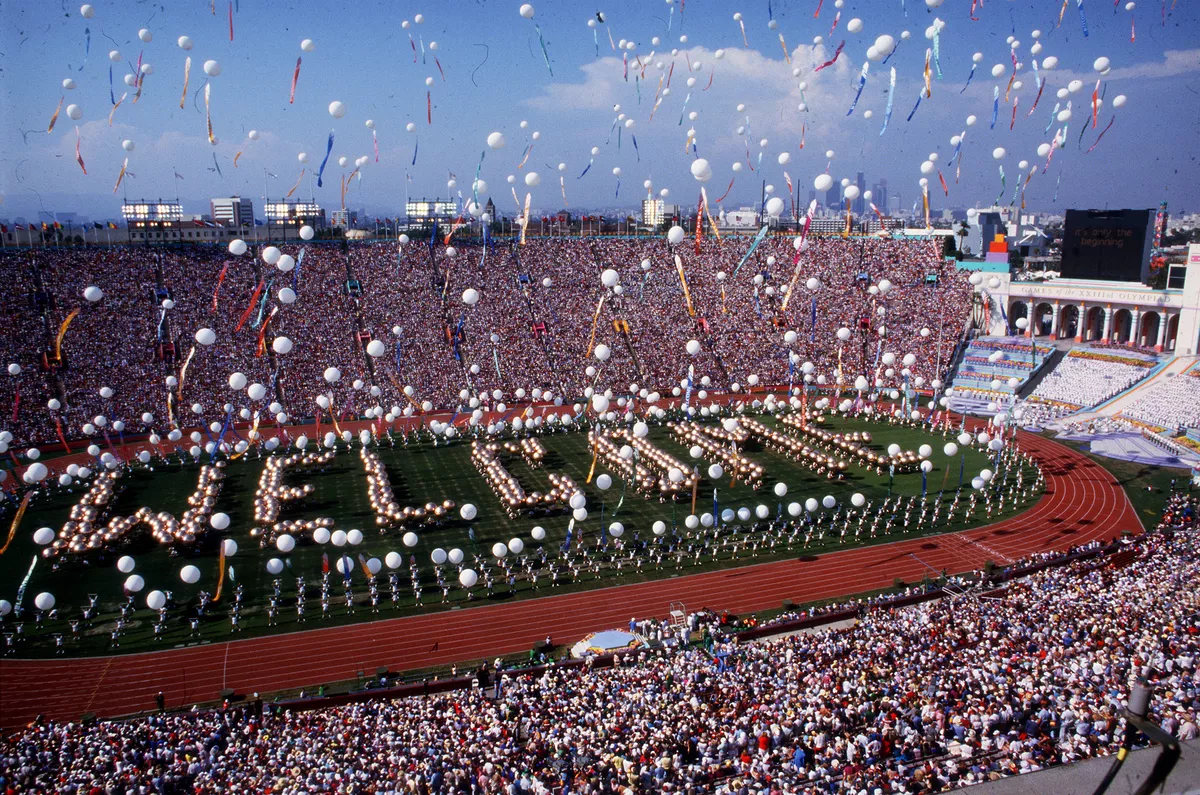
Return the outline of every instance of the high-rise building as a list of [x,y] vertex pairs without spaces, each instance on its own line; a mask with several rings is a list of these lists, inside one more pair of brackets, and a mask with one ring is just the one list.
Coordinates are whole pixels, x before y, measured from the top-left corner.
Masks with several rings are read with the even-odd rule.
[[839,182],[834,182],[832,186],[825,192],[825,206],[832,209],[837,210],[841,208],[840,196],[841,188]]
[[210,200],[211,214],[214,222],[223,226],[230,226],[237,227],[254,225],[253,202],[249,199],[245,199],[238,196],[224,198],[214,198]]
[[859,191],[859,197],[853,200],[852,210],[855,215],[862,215],[865,208],[865,198],[862,196],[866,189],[866,184],[864,172],[858,171],[856,177],[856,185]]

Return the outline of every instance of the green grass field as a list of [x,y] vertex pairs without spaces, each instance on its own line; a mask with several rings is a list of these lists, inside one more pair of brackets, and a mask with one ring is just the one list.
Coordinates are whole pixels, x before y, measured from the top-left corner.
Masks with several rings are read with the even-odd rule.
[[[405,549],[396,530],[382,536],[376,528],[358,451],[341,449],[326,471],[288,475],[288,484],[313,483],[316,492],[293,508],[285,508],[281,519],[331,517],[340,529],[360,528],[366,537],[360,546],[337,549],[302,540],[289,556],[263,548],[250,535],[253,497],[263,465],[257,458],[232,462],[215,510],[228,513],[233,522],[225,533],[210,532],[193,550],[175,555],[142,534],[117,551],[85,561],[37,562],[24,596],[26,633],[34,638],[23,646],[21,655],[53,655],[52,632],[70,633],[66,619],[78,616],[90,593],[97,595],[100,615],[78,641],[68,640],[69,654],[109,653],[109,631],[124,593],[115,560],[124,553],[133,556],[146,583],[120,647],[121,653],[156,647],[151,626],[155,615],[145,607],[144,597],[151,589],[171,590],[174,603],[161,646],[229,638],[228,609],[234,586],[227,578],[222,604],[212,609],[194,638],[182,617],[191,614],[199,590],[215,591],[219,542],[228,536],[239,542],[239,553],[227,561],[246,593],[241,623],[244,635],[296,629],[295,577],[308,579],[308,626],[323,625],[317,600],[323,553],[348,552],[355,561],[353,576],[355,595],[364,599],[367,589],[357,556],[384,558],[390,550],[401,553],[399,610],[392,608],[385,567],[380,577],[382,617],[466,606],[453,566],[446,568],[452,587],[448,605],[435,585],[430,553],[435,548],[462,548],[470,567],[474,553],[488,559],[493,542],[524,539],[527,555],[539,549],[529,532],[537,524],[547,529],[544,545],[553,560],[562,546],[570,516],[564,512],[510,520],[470,460],[468,441],[434,447],[428,442],[379,446],[399,505],[415,506],[447,499],[476,505],[480,514],[470,524],[458,517],[421,531],[417,547]],[[591,459],[586,434],[559,432],[540,437],[549,451],[543,468],[533,469],[514,456],[505,463],[527,490],[549,491],[548,472],[569,474],[586,492],[590,517],[581,525],[585,544],[597,544],[601,525],[620,520],[626,528],[625,545],[654,542],[651,525],[661,519],[684,535],[691,502],[661,503],[656,495],[648,500],[629,487],[618,510],[623,485],[617,477],[607,493],[586,482]],[[878,502],[888,494],[889,480],[853,466],[844,482],[831,482],[752,441],[743,452],[767,470],[761,490],[703,478],[698,489],[697,514],[712,510],[714,487],[722,509],[767,505],[772,516],[790,502],[831,495],[846,503],[854,491]],[[114,503],[115,515],[130,515],[142,505],[181,516],[196,479],[197,467],[172,461],[134,470]],[[79,485],[31,503],[12,546],[0,559],[0,597],[15,602],[17,590],[38,551],[31,535],[40,526],[60,527],[84,489]],[[913,451],[926,442],[934,448],[934,470],[927,476],[931,502],[944,482],[948,504],[958,484],[959,456],[948,461],[941,451],[946,439],[925,429],[839,418],[826,427],[837,432],[871,430],[873,449],[882,452],[891,442]],[[577,583],[565,576],[554,593],[677,574],[673,564],[658,572],[651,566],[584,574]],[[799,555],[803,536],[793,548],[783,543],[732,559],[731,548],[684,565],[684,573]],[[264,567],[270,557],[286,558],[282,581],[283,605],[276,628],[266,626],[265,606],[274,578]],[[997,520],[1030,507],[1039,495],[1031,494],[1027,502],[988,517],[982,510],[969,520],[946,524],[944,511],[936,529],[912,529],[909,535],[957,530]],[[360,604],[354,616],[346,616],[339,574],[331,574],[334,609],[328,624],[379,617]],[[33,597],[42,590],[55,594],[59,616],[34,629]],[[653,427],[649,440],[681,460],[691,461],[687,448],[677,443],[665,427]],[[540,592],[521,579],[514,595],[501,585],[493,598],[522,598],[547,594],[548,577],[543,570]],[[891,486],[895,494],[920,495],[921,473],[897,475]],[[421,569],[424,605],[415,606],[408,571],[408,555],[414,555]],[[982,452],[972,449],[966,453],[966,480],[991,464]],[[179,578],[179,569],[190,562],[201,569],[200,583],[186,586]],[[832,537],[818,544],[815,537],[803,554],[813,554],[839,545]],[[897,530],[890,534],[851,543],[883,543],[902,535]],[[779,481],[788,485],[788,495],[780,500],[772,490]]]

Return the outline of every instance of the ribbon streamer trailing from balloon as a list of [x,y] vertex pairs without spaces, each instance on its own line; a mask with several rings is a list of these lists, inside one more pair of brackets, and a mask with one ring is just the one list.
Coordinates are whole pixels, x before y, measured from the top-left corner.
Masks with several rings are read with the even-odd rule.
[[896,84],[896,71],[895,67],[891,67],[888,95],[886,105],[884,122],[879,135],[883,136],[887,129],[892,115],[893,106]]
[[1033,103],[1027,115],[1027,116],[1031,116],[1036,109],[1037,106],[1043,93],[1046,81],[1044,79],[1038,78],[1038,90]]
[[1059,16],[1057,22],[1056,27],[1060,27],[1062,23],[1066,10],[1069,4],[1070,0],[1063,0],[1063,3],[1061,7]]
[[432,113],[431,96],[431,92],[427,91],[427,124],[432,125]]
[[577,178],[578,179],[582,179],[582,177],[586,175],[594,163],[594,157],[589,160],[589,163]]
[[942,173],[939,168],[937,172],[940,183],[943,188],[944,192],[947,197],[949,193],[947,184]]
[[302,62],[302,57],[298,57],[291,82],[289,104],[294,104],[294,99]]
[[81,139],[80,131],[77,125],[75,129],[76,133],[76,146],[75,148],[76,160],[84,174],[86,177],[87,173],[86,168],[80,151]]
[[[12,543],[34,493],[34,490],[29,490],[24,495],[11,523],[9,532],[4,544],[0,549],[0,555],[4,554]],[[34,563],[36,564],[38,558],[34,557]]]
[[[779,41],[787,64],[791,65],[791,60],[789,51],[783,33],[778,33]],[[710,82],[711,84],[711,77]]]
[[1005,102],[1009,101],[1011,89],[1015,82],[1018,68],[1018,63],[1015,49],[1010,52],[1012,59],[1013,67],[1005,92]]
[[[325,155],[319,168],[317,180],[317,187],[323,187],[323,172],[325,169],[331,153],[334,142],[334,133],[332,130],[327,141],[327,147]],[[415,151],[414,153],[414,162],[415,160]]]
[[226,277],[231,261],[226,261],[223,265],[218,277],[217,283],[214,289],[212,303],[212,312],[216,312],[218,305],[218,299],[219,291]]
[[967,80],[962,90],[960,90],[960,95],[966,91],[970,84],[976,71],[978,65],[977,63],[973,63]]
[[1101,132],[1097,139],[1085,153],[1089,153],[1097,147],[1104,135],[1112,126],[1115,121],[1115,116],[1110,119],[1108,124]]
[[925,97],[931,97],[931,78],[932,74],[930,65],[931,61],[932,49],[927,49],[923,74],[925,89]]
[[121,185],[126,174],[128,163],[128,157],[126,157],[120,170],[112,191],[114,195]]
[[553,72],[544,37],[539,25],[535,23],[535,31],[537,32],[539,43],[544,60],[549,72],[550,76],[553,77]]
[[177,389],[177,404],[182,407],[184,404],[182,397],[187,371],[198,347],[193,344],[180,370],[179,381]]
[[1003,197],[1006,187],[1006,177],[1002,164],[999,167],[999,172],[1001,180],[1001,189],[995,203],[998,206]]
[[847,117],[853,114],[865,86],[869,69],[869,61],[865,61],[860,74],[858,84],[857,91],[853,101],[846,115]]
[[994,88],[993,111],[990,125],[990,129],[994,129],[994,127],[998,118],[999,98],[999,87],[997,84]]
[[801,272],[801,262],[805,243],[817,205],[816,200],[812,200],[809,205],[799,237],[800,243],[796,250],[796,254],[794,258],[794,271],[786,294],[781,305],[781,312],[786,312],[791,297],[794,293],[796,284]]
[[413,53],[413,64],[417,63],[417,50],[416,43],[411,34],[409,34],[410,43]]
[[911,121],[917,110],[918,109],[925,94],[924,88],[921,88],[920,92],[919,90],[917,101],[907,118],[906,121]]
[[85,27],[85,57],[78,70],[78,71],[82,72],[90,55],[90,44],[91,38],[90,27]]
[[204,94],[206,114],[207,137],[210,144],[216,144],[216,140],[213,131],[210,108],[210,103],[211,83],[205,83]]
[[823,5],[823,0],[819,0],[815,11],[813,17],[815,19],[819,17],[819,14]]
[[522,215],[520,241],[520,244],[524,246],[525,242],[526,233],[530,220],[530,215],[531,193],[526,194]]
[[62,108],[65,98],[65,94],[60,100],[56,109],[53,113],[47,128],[47,133],[52,132],[54,128]]
[[530,156],[533,144],[531,142],[526,148],[523,154],[522,160],[521,160],[516,168],[519,170],[523,168]]
[[1097,126],[1097,122],[1099,103],[1099,90],[1101,81],[1097,80],[1092,96],[1091,104],[1092,106],[1092,127],[1094,130]]
[[421,61],[423,65],[427,63],[427,59],[426,48],[423,41],[423,36],[419,36],[419,40],[421,56]]
[[681,126],[686,114],[688,102],[690,101],[691,92],[689,91],[685,96],[685,100],[682,107],[681,111],[681,115],[677,126]]
[[719,204],[727,197],[733,186],[736,178],[732,178],[726,190],[720,197],[715,200]]
[[590,357],[594,350],[595,337],[598,324],[599,317],[601,313],[603,305],[607,297],[607,293],[600,298],[595,311],[592,328],[590,333],[589,342],[585,358]]
[[715,69],[710,71],[710,78],[706,86],[702,91],[706,91],[710,89],[713,83],[713,79],[715,74]]
[[929,193],[927,184],[926,186],[922,186],[922,198],[926,229],[931,229]]
[[1016,119],[1019,102],[1019,96],[1013,97],[1012,111],[1010,125],[1010,131],[1014,128]]
[[721,240],[720,232],[716,223],[711,214],[711,210],[705,188],[701,187],[702,206],[713,233],[719,243]]
[[829,35],[832,35],[836,29],[840,21],[841,14],[840,10],[836,12],[833,23],[830,28]]
[[258,311],[254,320],[250,326],[256,329],[260,327],[263,321],[265,311],[267,303],[270,297],[274,281],[274,277],[268,280],[265,288],[260,297]]
[[732,277],[736,277],[740,269],[752,255],[758,246],[770,231],[768,226],[763,226],[753,239],[749,248],[732,273]]
[[62,342],[72,321],[79,315],[81,309],[77,308],[69,313],[60,327],[55,342],[55,358],[61,362],[61,348]]
[[1044,134],[1049,132],[1050,128],[1054,123],[1057,117],[1057,115],[1061,106],[1061,103],[1056,102],[1051,114],[1048,124],[1044,131]]
[[560,176],[560,188],[562,196],[564,207],[569,206],[565,192],[565,178],[562,176]]
[[271,322],[279,312],[279,306],[273,306],[270,313],[268,314],[259,331],[257,339],[255,357],[262,357],[266,352],[265,334]]
[[640,162],[640,150],[638,149],[638,145],[636,140],[636,136],[631,134],[631,138],[635,149],[635,153],[637,156],[637,162]]
[[690,317],[695,317],[696,313],[692,301],[690,294],[690,290],[685,276],[682,262],[680,256],[676,253],[674,260],[677,272],[685,298],[686,308]]
[[139,101],[142,91],[146,74],[140,74],[136,81],[136,91],[131,101],[135,104]]
[[259,298],[265,288],[265,282],[261,279],[253,291],[248,304],[235,326],[234,333],[240,332],[252,313]]
[[748,48],[748,42],[745,29],[744,21],[739,14],[738,21],[743,38],[744,46]]
[[827,67],[832,65],[836,62],[842,51],[846,43],[844,39],[836,49],[832,58],[818,66],[814,71],[814,73],[822,70]]
[[285,200],[286,199],[290,198],[298,188],[307,169],[303,167],[295,183],[285,196]]
[[110,104],[116,104],[115,93],[113,86],[113,68],[110,63],[109,70]]
[[230,43],[234,41],[233,9],[233,5],[232,0],[229,4],[228,18],[229,30],[229,37]]
[[940,66],[940,35],[938,26],[935,23],[933,38],[933,60],[937,78],[940,80],[943,76]]
[[435,56],[435,64],[443,81],[444,83],[446,79],[445,77],[444,72],[437,57]]
[[111,128],[114,116],[117,109],[127,97],[129,93],[124,92],[121,98],[117,100],[111,109],[108,119],[108,124]]
[[377,139],[377,134],[375,130],[372,130],[373,143],[375,156],[375,162],[378,163],[379,161],[379,149]]
[[190,72],[192,61],[191,57],[189,55],[185,61],[185,71],[183,87],[180,102],[180,109],[184,109],[190,81]]
[[1083,0],[1076,0],[1076,3],[1080,19],[1083,36],[1088,37],[1089,33],[1085,15],[1084,16]]

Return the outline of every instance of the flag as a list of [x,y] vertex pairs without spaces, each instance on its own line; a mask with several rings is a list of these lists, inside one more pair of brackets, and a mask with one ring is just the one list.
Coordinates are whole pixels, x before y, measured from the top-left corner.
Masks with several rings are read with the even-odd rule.
[[60,230],[63,228],[62,227],[61,223],[56,220],[53,223],[53,228],[56,230]]
[[175,179],[180,180],[184,180],[185,178],[176,171],[175,172],[173,168],[174,177]]
[[114,223],[110,221],[111,222],[107,222],[107,225],[108,229],[118,229],[118,225]]
[[99,230],[104,228],[104,225],[99,222],[94,222],[93,224],[95,229]]

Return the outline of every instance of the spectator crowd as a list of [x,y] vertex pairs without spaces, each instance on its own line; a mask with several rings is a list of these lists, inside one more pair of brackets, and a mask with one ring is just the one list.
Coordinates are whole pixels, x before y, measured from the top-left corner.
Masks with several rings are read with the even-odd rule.
[[1156,532],[1107,557],[1088,557],[1030,574],[983,600],[967,594],[906,608],[870,610],[855,625],[756,643],[738,643],[716,620],[692,621],[709,629],[707,644],[649,650],[622,658],[614,667],[547,668],[537,674],[504,676],[494,686],[417,698],[382,700],[302,711],[242,709],[158,715],[121,722],[77,723],[37,722],[0,743],[0,788],[17,791],[194,793],[238,791],[631,793],[648,792],[934,793],[1113,753],[1123,737],[1122,707],[1133,683],[1141,678],[1153,688],[1150,718],[1179,739],[1196,739],[1200,693],[1196,498],[1178,492],[1170,497]]
[[[926,385],[941,374],[967,319],[972,296],[965,274],[944,262],[937,246],[927,241],[813,238],[796,267],[791,237],[766,238],[747,259],[750,241],[736,237],[673,248],[655,239],[539,239],[523,244],[424,243],[282,246],[298,265],[286,273],[266,264],[253,250],[239,258],[213,247],[47,249],[3,254],[1,356],[21,371],[0,380],[0,398],[15,447],[57,439],[56,422],[72,438],[97,416],[125,423],[126,432],[165,427],[171,418],[187,426],[222,420],[226,402],[246,404],[228,384],[233,372],[267,388],[260,407],[275,403],[292,417],[312,416],[317,392],[331,394],[336,410],[354,416],[375,405],[454,407],[467,395],[512,402],[540,390],[570,400],[594,383],[622,392],[632,385],[669,393],[694,365],[695,378],[714,389],[801,381],[800,361],[829,378],[876,374],[881,353],[916,354],[912,382]],[[203,328],[215,331],[215,344],[197,345],[195,334]],[[601,273],[609,268],[619,273],[619,285],[602,286]],[[277,353],[272,342],[283,335],[294,344],[288,353]],[[333,365],[344,377],[331,387],[321,377]],[[89,286],[103,291],[98,302],[83,298]],[[593,355],[601,344],[612,353],[605,362]],[[472,306],[461,299],[468,289],[480,296]],[[370,340],[377,340],[376,356],[365,355]],[[702,345],[697,354],[687,352],[690,339]],[[852,333],[847,341],[836,336],[843,326]],[[790,286],[796,294],[782,307]]]

